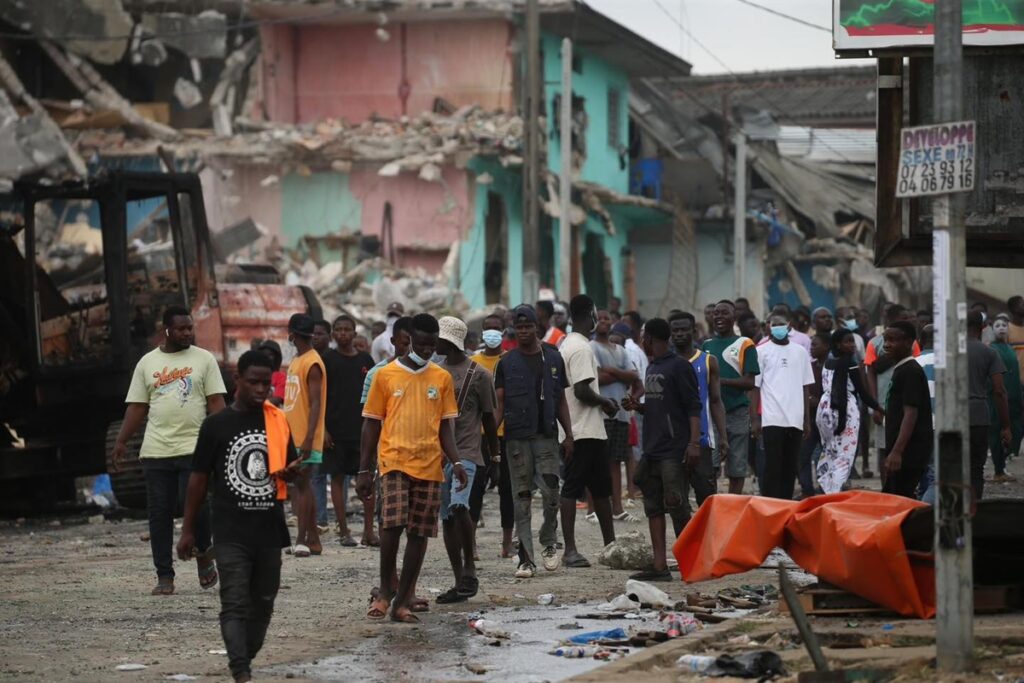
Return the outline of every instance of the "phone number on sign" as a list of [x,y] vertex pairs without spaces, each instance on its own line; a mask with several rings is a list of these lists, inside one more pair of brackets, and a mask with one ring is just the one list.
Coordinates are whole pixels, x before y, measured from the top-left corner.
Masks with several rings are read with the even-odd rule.
[[928,162],[914,165],[901,165],[898,189],[898,196],[954,192],[972,189],[974,184],[974,172],[973,159],[967,158],[957,160]]

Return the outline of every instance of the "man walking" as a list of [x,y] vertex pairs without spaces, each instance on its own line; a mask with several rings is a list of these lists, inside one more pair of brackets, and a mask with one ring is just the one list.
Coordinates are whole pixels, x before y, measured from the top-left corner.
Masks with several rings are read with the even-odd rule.
[[701,458],[700,435],[701,404],[696,375],[689,359],[672,351],[669,341],[671,335],[669,323],[659,317],[646,322],[643,338],[644,347],[652,357],[645,379],[645,401],[642,405],[628,396],[625,406],[646,415],[646,428],[643,435],[643,455],[637,477],[644,495],[644,506],[652,542],[654,560],[652,569],[634,574],[629,578],[646,581],[670,581],[672,577],[667,566],[666,528],[665,517],[666,511],[671,517],[676,538],[681,533],[689,518],[687,473],[696,470]]
[[187,560],[196,555],[197,531],[211,477],[213,481],[213,534],[220,573],[220,625],[234,682],[249,682],[252,662],[264,643],[280,583],[281,549],[290,543],[282,505],[287,490],[284,482],[296,476],[297,454],[290,439],[287,419],[282,411],[268,402],[271,392],[272,361],[262,352],[249,350],[238,360],[235,397],[231,407],[207,418],[200,429],[188,485],[183,526],[177,550],[180,559]]
[[[1011,439],[1007,448],[1003,446],[999,428],[991,428],[989,441],[995,473],[993,480],[998,483],[1013,482],[1017,479],[1006,472],[1006,461],[1017,454],[1024,429],[1024,403],[1022,399],[1020,367],[1017,357],[1008,343],[1009,319],[1006,314],[998,314],[992,322],[994,340],[990,347],[998,353],[1006,369],[1003,383],[1006,389],[1011,431]],[[993,423],[998,416],[997,408],[994,404],[990,410]]]
[[971,483],[975,501],[983,499],[984,483],[984,468],[988,454],[990,423],[990,403],[997,415],[1000,428],[1000,444],[1006,450],[1012,438],[1006,388],[1004,383],[1005,365],[999,353],[981,342],[984,319],[981,311],[973,310],[968,313],[967,320],[968,339],[967,344],[969,391],[970,461]]
[[518,347],[505,353],[495,370],[495,383],[499,412],[505,429],[507,470],[514,507],[516,534],[519,540],[519,559],[516,578],[532,578],[536,571],[531,514],[533,489],[539,487],[542,500],[543,519],[539,535],[544,566],[549,572],[557,569],[560,562],[556,549],[559,484],[558,423],[566,433],[562,446],[567,461],[574,457],[574,432],[566,397],[567,379],[563,358],[556,349],[541,342],[538,336],[536,312],[529,305],[521,305],[512,312]]
[[[381,512],[380,587],[366,615],[372,619],[384,619],[390,608],[392,621],[416,624],[419,620],[412,610],[416,586],[430,537],[436,537],[441,503],[441,485],[445,478],[442,461],[446,458],[458,483],[457,492],[465,489],[468,482],[465,464],[459,459],[453,424],[458,412],[451,374],[429,361],[436,351],[439,329],[437,320],[426,314],[413,316],[410,352],[378,370],[373,380],[365,406],[357,491],[362,499],[370,497],[375,469],[380,472]],[[406,547],[397,591],[392,590],[402,530],[406,532]]]
[[605,419],[604,423],[607,439],[612,487],[612,515],[615,520],[632,522],[639,521],[623,510],[622,485],[622,468],[625,463],[628,476],[632,477],[633,469],[629,443],[629,413],[621,407],[622,401],[635,388],[639,394],[639,377],[624,347],[613,344],[608,340],[612,325],[611,317],[607,311],[602,310],[597,312],[597,321],[593,339],[590,343],[598,365],[598,382],[601,396],[614,402],[619,408],[613,416]]
[[713,313],[713,320],[715,336],[704,342],[703,350],[716,358],[720,373],[721,395],[726,414],[727,451],[720,448],[714,451],[714,466],[716,470],[724,465],[729,482],[729,493],[742,494],[748,466],[748,454],[752,430],[749,393],[755,388],[755,376],[759,374],[758,355],[753,340],[734,334],[735,308],[731,301],[724,300],[716,304]]
[[575,535],[576,501],[583,498],[586,491],[590,492],[605,546],[615,540],[611,506],[612,487],[604,421],[604,416],[613,417],[621,407],[599,393],[597,362],[588,338],[596,326],[596,312],[593,300],[586,295],[578,295],[570,301],[570,313],[573,331],[563,342],[560,350],[564,363],[569,388],[565,391],[572,427],[574,450],[565,456],[565,471],[560,503],[565,549],[563,560],[566,567],[589,567],[590,563],[577,549]]
[[[320,533],[326,533],[329,529],[327,514],[328,483],[330,479],[324,468],[323,464],[311,465],[310,481],[314,497],[316,516],[316,524]],[[331,324],[325,320],[315,320],[311,345],[324,362],[325,374],[324,382],[328,384],[328,397],[331,393],[330,388],[331,367],[332,359],[326,353],[331,350]],[[325,455],[331,444],[329,435],[326,429],[326,415],[325,417]]]
[[713,462],[713,448],[719,447],[722,451],[724,460],[728,460],[728,444],[725,414],[719,383],[719,370],[717,358],[695,347],[696,320],[693,314],[681,311],[669,321],[672,344],[680,357],[689,361],[695,373],[701,406],[700,425],[700,459],[695,467],[687,473],[683,494],[684,503],[687,507],[685,519],[689,519],[688,501],[690,485],[694,490],[696,503],[698,507],[710,496],[718,492]]
[[804,436],[810,437],[812,415],[810,407],[814,378],[808,352],[801,346],[791,340],[789,318],[779,311],[769,317],[770,342],[757,350],[761,373],[755,378],[761,409],[762,435],[765,454],[764,479],[762,486],[762,495],[792,501],[797,475],[800,449]]
[[[873,337],[866,346],[864,363],[869,393],[877,397],[881,405],[885,405],[884,398],[888,393],[895,361],[885,353],[884,334]],[[876,426],[874,440],[878,455],[879,469],[884,480],[886,468],[882,466],[887,448],[886,429],[876,414],[875,421]],[[909,322],[911,314],[903,305],[892,303],[883,311],[885,326],[889,327],[896,322]],[[920,348],[915,340],[912,347],[912,353],[915,357],[920,354]]]
[[[151,551],[158,579],[152,595],[170,595],[174,593],[173,544],[174,519],[179,506],[183,503],[197,437],[204,419],[223,410],[226,390],[216,359],[211,353],[194,345],[194,327],[190,312],[182,306],[171,306],[163,312],[165,336],[162,344],[143,356],[136,365],[125,401],[127,405],[123,422],[113,450],[113,463],[116,472],[127,453],[127,441],[147,422],[139,458],[145,476]],[[210,548],[210,523],[208,510],[204,505],[196,518],[195,531],[200,585],[205,589],[215,586],[218,579],[216,567],[208,552]]]
[[386,313],[386,328],[376,336],[375,336],[371,344],[371,349],[370,353],[374,361],[378,363],[391,357],[394,355],[394,348],[391,339],[393,335],[393,328],[396,321],[404,315],[404,306],[399,302],[393,302],[388,305]]
[[316,520],[315,500],[311,484],[311,465],[320,465],[323,461],[325,423],[324,418],[327,387],[324,363],[312,345],[314,322],[307,314],[294,314],[289,321],[289,340],[296,348],[296,356],[288,366],[284,410],[302,466],[295,480],[295,496],[293,501],[298,527],[296,544],[293,550],[294,556],[299,558],[320,555],[322,551]]
[[898,320],[891,323],[883,333],[885,357],[892,362],[891,377],[880,402],[885,408],[884,430],[886,447],[882,464],[885,475],[882,492],[913,498],[928,464],[932,461],[933,445],[933,424],[928,380],[923,369],[914,359],[913,350],[916,345],[916,329],[909,322]]
[[[444,317],[439,320],[437,353],[445,358],[441,366],[451,375],[456,394],[458,416],[455,421],[455,439],[459,457],[464,466],[468,485],[458,489],[453,476],[453,468],[446,465],[441,500],[441,515],[445,547],[452,566],[455,582],[452,588],[438,596],[437,602],[442,604],[463,601],[476,595],[479,587],[474,558],[475,525],[470,514],[470,502],[476,476],[485,477],[485,462],[498,452],[497,426],[495,418],[496,400],[492,374],[466,357],[464,345],[468,329],[464,322],[454,317]],[[481,433],[486,439],[486,443],[482,442]]]
[[[339,543],[345,547],[357,546],[347,524],[347,486],[350,478],[358,474],[360,457],[360,436],[362,424],[360,397],[365,377],[374,364],[370,355],[354,349],[355,321],[347,315],[340,315],[333,323],[331,333],[338,349],[321,353],[327,372],[324,461],[320,468],[330,479],[331,496],[338,524]],[[374,495],[362,501],[364,522],[361,540],[362,545],[375,547],[380,544],[373,525]]]

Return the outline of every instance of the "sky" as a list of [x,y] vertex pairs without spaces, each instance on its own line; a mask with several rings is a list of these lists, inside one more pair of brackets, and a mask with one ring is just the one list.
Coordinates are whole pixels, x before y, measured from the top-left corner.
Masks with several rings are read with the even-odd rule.
[[[811,28],[735,0],[585,0],[587,4],[656,44],[679,55],[692,64],[694,74],[704,74],[828,66],[840,66],[873,63],[874,60],[835,60],[830,33]],[[831,27],[832,0],[751,0],[757,3],[824,27]],[[688,37],[679,24],[693,35]]]

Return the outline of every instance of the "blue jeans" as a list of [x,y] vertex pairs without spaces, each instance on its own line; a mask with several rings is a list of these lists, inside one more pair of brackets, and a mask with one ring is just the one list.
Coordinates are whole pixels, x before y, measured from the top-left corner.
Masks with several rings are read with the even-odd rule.
[[471,495],[478,466],[470,460],[462,460],[467,478],[467,485],[461,491],[457,490],[458,481],[453,475],[453,465],[445,463],[444,472],[445,479],[441,489],[441,505],[440,514],[442,521],[450,518],[452,509],[458,507],[469,508]]
[[316,523],[320,526],[328,526],[327,511],[327,485],[329,477],[324,472],[321,464],[312,465],[313,469],[311,480],[311,484],[314,493],[316,509]]

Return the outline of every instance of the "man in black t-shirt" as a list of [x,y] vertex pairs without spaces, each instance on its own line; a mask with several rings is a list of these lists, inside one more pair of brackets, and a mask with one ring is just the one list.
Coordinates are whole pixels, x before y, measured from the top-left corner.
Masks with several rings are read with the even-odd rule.
[[[196,555],[195,524],[209,484],[213,479],[213,525],[214,549],[220,574],[221,630],[229,658],[229,667],[236,683],[251,680],[251,662],[263,645],[280,582],[281,549],[291,544],[283,510],[284,486],[277,481],[295,479],[299,463],[283,413],[266,402],[271,393],[272,363],[264,353],[249,350],[239,358],[235,398],[229,408],[207,418],[200,429],[187,490],[184,523],[176,552],[183,561]],[[265,411],[277,411],[267,417]]]
[[890,324],[884,331],[884,352],[895,364],[887,395],[879,397],[885,409],[885,447],[883,465],[886,475],[883,492],[914,498],[915,491],[928,464],[932,460],[933,444],[933,425],[928,381],[923,369],[913,358],[913,347],[916,340],[916,330],[910,322],[898,321]]
[[[330,477],[330,489],[339,529],[339,542],[346,547],[356,547],[347,524],[347,489],[349,478],[358,475],[360,458],[360,439],[362,424],[362,407],[360,400],[366,375],[375,364],[371,356],[354,348],[355,321],[347,315],[340,315],[333,323],[332,335],[338,350],[327,350],[321,354],[327,373],[327,394],[325,420],[325,447],[322,471]],[[379,540],[374,530],[374,495],[362,502],[364,524],[361,542],[363,546],[379,546]]]

